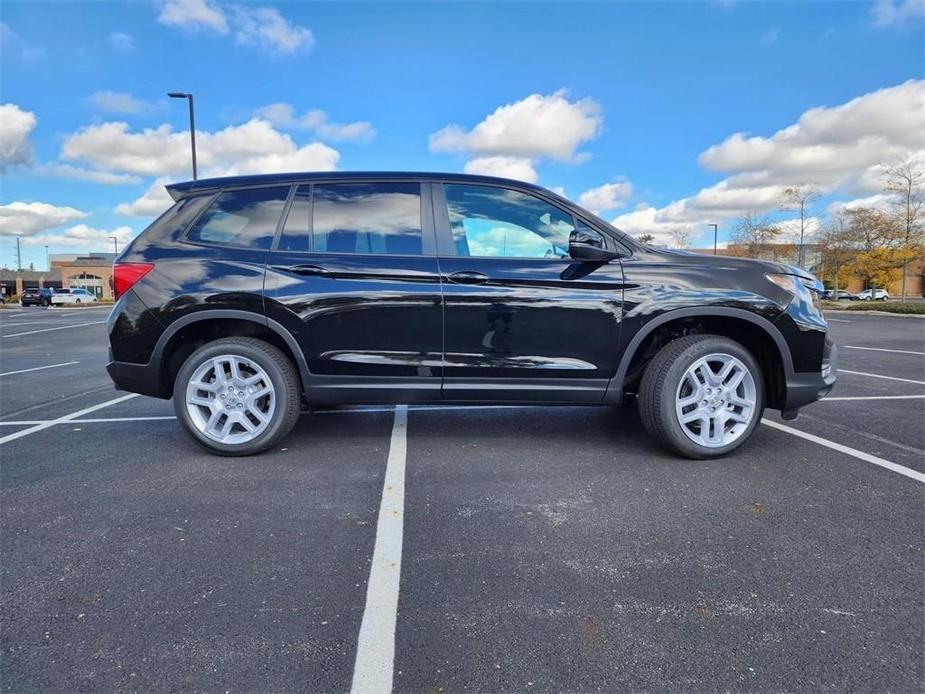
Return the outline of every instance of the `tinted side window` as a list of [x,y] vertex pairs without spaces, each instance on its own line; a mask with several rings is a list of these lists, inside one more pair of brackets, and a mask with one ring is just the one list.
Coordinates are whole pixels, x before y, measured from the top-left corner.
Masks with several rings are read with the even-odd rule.
[[289,187],[276,187],[224,192],[220,195],[197,221],[186,236],[191,241],[255,249],[269,249],[272,241],[289,192]]
[[447,184],[444,188],[452,232],[457,256],[540,258],[568,258],[568,237],[574,227],[572,215],[532,195],[509,189],[486,186]]
[[312,224],[313,250],[317,252],[340,253],[367,253],[401,255],[418,255],[422,253],[422,241],[420,187],[419,183],[391,182],[374,183],[336,183],[315,185],[312,204]]

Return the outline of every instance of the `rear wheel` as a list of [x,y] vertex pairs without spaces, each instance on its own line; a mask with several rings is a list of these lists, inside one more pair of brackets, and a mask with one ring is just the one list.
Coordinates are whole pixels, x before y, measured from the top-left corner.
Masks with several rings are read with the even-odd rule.
[[252,455],[271,448],[290,432],[299,416],[301,391],[298,373],[290,360],[277,348],[261,340],[244,337],[229,337],[210,342],[197,350],[182,364],[175,382],[173,400],[177,416],[187,432],[198,444],[217,454],[231,456]]
[[764,407],[764,385],[761,370],[752,354],[740,344],[725,337],[710,335],[691,335],[673,341],[664,347],[648,365],[642,379],[639,396],[640,417],[647,432],[666,447],[686,457],[700,459],[720,457],[736,449],[748,439],[761,419]]

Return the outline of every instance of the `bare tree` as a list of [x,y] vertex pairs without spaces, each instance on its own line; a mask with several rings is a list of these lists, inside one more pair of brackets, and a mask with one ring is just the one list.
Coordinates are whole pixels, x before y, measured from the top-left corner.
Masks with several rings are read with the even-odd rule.
[[822,274],[823,279],[830,277],[836,295],[840,287],[841,275],[846,272],[857,253],[857,245],[849,224],[849,216],[843,211],[839,211],[832,214],[822,228],[818,240],[822,264]]
[[649,233],[644,233],[636,236],[636,240],[644,244],[650,244],[656,239],[653,235]]
[[757,258],[768,254],[771,250],[771,246],[780,234],[780,229],[769,221],[766,217],[760,216],[755,212],[748,212],[740,218],[731,236],[731,244],[737,247],[748,257]]
[[798,248],[797,265],[802,268],[805,263],[805,243],[807,208],[814,201],[820,197],[820,191],[810,186],[787,187],[783,192],[783,196],[780,209],[786,210],[799,211],[798,230]]
[[[893,204],[895,213],[903,230],[903,244],[910,259],[922,245],[923,239],[922,218],[925,213],[925,171],[920,163],[911,158],[889,166],[884,175],[884,191],[893,195]],[[905,302],[907,289],[907,275],[908,259],[906,259],[902,268],[901,298]]]
[[675,247],[680,248],[687,248],[690,244],[693,234],[693,229],[689,226],[680,226],[672,229],[669,235]]

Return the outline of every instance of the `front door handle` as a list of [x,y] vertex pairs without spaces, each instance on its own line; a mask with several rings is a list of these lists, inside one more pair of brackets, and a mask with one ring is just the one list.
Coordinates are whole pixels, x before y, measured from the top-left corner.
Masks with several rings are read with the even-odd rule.
[[300,264],[302,265],[282,266],[274,266],[274,269],[281,271],[304,276],[327,276],[331,274],[329,270],[321,266],[306,264]]
[[489,277],[483,273],[472,271],[458,271],[450,274],[447,279],[451,282],[459,284],[468,284],[472,285],[477,284],[483,284],[489,281]]

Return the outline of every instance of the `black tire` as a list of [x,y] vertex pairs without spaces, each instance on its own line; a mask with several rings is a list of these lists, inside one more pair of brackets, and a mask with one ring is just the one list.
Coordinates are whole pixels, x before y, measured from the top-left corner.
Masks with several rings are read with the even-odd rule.
[[[225,456],[244,456],[257,454],[273,447],[289,434],[299,417],[302,391],[299,375],[291,360],[276,347],[262,340],[248,337],[228,337],[209,342],[192,353],[185,361],[179,370],[174,384],[173,399],[175,412],[186,433],[198,444],[210,452]],[[255,362],[268,374],[276,394],[277,406],[267,427],[261,434],[249,442],[231,445],[212,440],[199,431],[192,422],[188,413],[185,400],[187,385],[196,368],[207,359],[224,354],[233,354]]]
[[[685,457],[693,459],[710,459],[724,456],[741,446],[751,435],[762,418],[765,400],[765,389],[761,368],[752,354],[741,344],[725,337],[714,335],[691,335],[674,340],[662,348],[647,366],[642,379],[639,392],[639,414],[646,431],[663,446]],[[754,413],[744,432],[726,446],[713,448],[696,443],[686,435],[677,416],[675,406],[679,387],[686,371],[697,359],[712,353],[721,353],[733,356],[743,363],[753,378],[756,389],[756,405]]]

